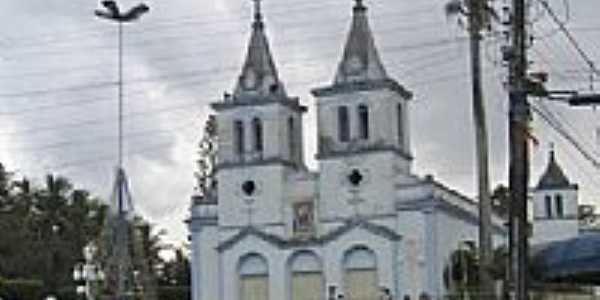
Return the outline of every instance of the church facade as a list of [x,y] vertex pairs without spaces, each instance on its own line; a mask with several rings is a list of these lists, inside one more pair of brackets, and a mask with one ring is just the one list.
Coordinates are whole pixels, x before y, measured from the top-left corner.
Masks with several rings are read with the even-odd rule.
[[[413,157],[410,146],[409,109],[412,93],[388,75],[378,53],[368,20],[367,7],[359,0],[353,8],[352,24],[333,83],[311,90],[316,99],[317,127],[315,134],[318,138],[317,171],[307,169],[303,157],[303,115],[308,109],[287,93],[270,50],[260,4],[257,0],[246,60],[233,92],[211,106],[215,112],[218,141],[216,164],[216,184],[211,192],[193,197],[189,222],[192,270],[192,295],[194,300],[281,300],[352,299],[361,300],[417,298],[421,295],[440,296],[446,293],[443,275],[451,253],[467,241],[478,241],[478,208],[475,202],[429,177],[420,178],[411,172]],[[505,232],[502,221],[494,217],[494,231],[496,239],[503,239]]]

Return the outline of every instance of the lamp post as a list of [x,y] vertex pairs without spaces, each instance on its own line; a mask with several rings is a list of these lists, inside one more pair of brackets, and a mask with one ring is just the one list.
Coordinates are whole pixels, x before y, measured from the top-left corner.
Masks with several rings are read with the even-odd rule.
[[145,13],[149,12],[149,7],[145,4],[142,3],[137,5],[125,12],[122,13],[115,1],[111,0],[106,0],[101,3],[107,10],[96,10],[95,15],[100,18],[106,19],[118,23],[118,100],[119,98],[118,111],[119,116],[118,123],[118,165],[120,169],[122,165],[122,145],[123,133],[122,129],[123,117],[123,23],[130,23],[137,20]]
[[128,227],[127,210],[132,208],[131,202],[127,207],[125,201],[125,192],[129,201],[132,201],[128,191],[127,181],[123,167],[123,57],[123,24],[132,22],[139,19],[143,14],[149,12],[149,7],[142,3],[137,5],[126,11],[122,12],[115,1],[111,0],[104,0],[101,3],[105,10],[96,10],[95,15],[100,18],[109,20],[118,24],[118,162],[114,193],[111,197],[111,203],[117,211],[116,227],[108,230],[114,230],[114,243],[106,247],[113,247],[113,252],[114,257],[109,258],[107,276],[111,286],[111,292],[117,300],[127,299],[130,286],[130,262]]
[[99,265],[95,263],[95,256],[98,250],[96,245],[92,242],[91,242],[83,248],[83,253],[85,261],[84,263],[78,263],[73,270],[73,279],[77,282],[84,282],[84,285],[79,285],[75,288],[78,295],[85,295],[85,299],[90,300],[96,299],[95,296],[94,285],[95,283],[104,279],[104,274],[101,270]]

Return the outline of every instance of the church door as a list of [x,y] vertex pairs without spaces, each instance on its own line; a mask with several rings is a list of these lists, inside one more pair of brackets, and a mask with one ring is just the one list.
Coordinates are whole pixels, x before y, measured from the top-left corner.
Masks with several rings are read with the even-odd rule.
[[349,270],[346,275],[346,280],[345,285],[347,288],[347,297],[344,299],[351,300],[377,300],[378,291],[377,278],[376,270],[372,269],[370,270]]
[[292,300],[323,300],[323,281],[321,273],[295,273],[292,277]]
[[294,254],[289,261],[289,265],[291,273],[291,300],[324,300],[325,298],[324,284],[321,260],[316,254],[310,251],[301,251]]
[[268,276],[243,276],[241,280],[241,290],[242,300],[268,300]]
[[379,292],[377,273],[377,267],[375,254],[371,250],[364,248],[355,248],[346,254],[344,262],[344,292],[346,300],[377,300]]
[[257,254],[251,254],[241,258],[239,269],[239,286],[240,300],[269,300],[269,275],[267,262],[265,258]]

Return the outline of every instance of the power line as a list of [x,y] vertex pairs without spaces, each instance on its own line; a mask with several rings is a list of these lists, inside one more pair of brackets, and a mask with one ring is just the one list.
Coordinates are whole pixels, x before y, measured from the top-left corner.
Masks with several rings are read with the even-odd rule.
[[[102,88],[116,85],[116,82],[99,82],[89,84],[63,87],[47,89],[42,89],[0,94],[0,98],[23,98],[41,96],[51,94],[71,92],[78,92],[86,90]],[[393,53],[401,51],[408,51],[431,47],[438,47],[458,43],[467,39],[464,37],[458,37],[456,38],[445,38],[427,41],[420,43],[406,46],[402,45],[386,47],[380,49]],[[141,78],[125,78],[125,85],[156,82],[174,78],[191,78],[205,75],[197,71],[182,72],[184,73]],[[214,68],[209,70],[203,70],[200,72],[210,72],[214,74],[214,72],[231,71],[238,67],[231,64],[231,66]],[[337,49],[333,49],[330,54],[337,53]],[[314,57],[306,60],[314,61]]]
[[600,162],[579,143],[575,137],[574,137],[558,122],[556,120],[552,113],[548,111],[545,111],[538,106],[532,105],[531,107],[533,111],[539,115],[546,123],[558,133],[578,151],[582,156],[584,158],[590,162],[596,169],[600,169]]
[[[63,149],[69,146],[81,146],[90,145],[99,146],[99,142],[114,139],[116,142],[117,135],[106,135],[91,137],[86,135],[84,140],[77,140],[72,137],[66,140],[45,144],[27,147],[20,147],[2,148],[1,150],[9,151],[28,152],[43,150],[45,151],[54,149],[59,150]],[[156,135],[161,135],[173,133],[175,131],[193,125],[195,120],[191,121],[188,121],[181,125],[166,129],[155,129],[136,131],[128,133],[123,135],[124,138],[131,139]],[[86,140],[91,143],[87,144],[81,142],[86,142]]]
[[537,0],[546,10],[550,16],[559,27],[560,30],[562,31],[576,51],[589,67],[591,71],[599,76],[600,72],[596,67],[594,62],[586,53],[581,47],[578,42],[575,38],[567,28],[564,22],[560,20],[551,7],[547,1],[548,0]]
[[[190,14],[150,20],[130,30],[134,32],[155,32],[159,29],[167,27],[176,27],[181,25],[198,24],[212,25],[233,22],[248,21],[249,17],[243,15],[250,11],[247,9],[238,9],[234,15],[239,17],[221,19],[222,15],[208,14]],[[95,36],[109,33],[105,26],[94,25],[86,29],[81,29],[71,32],[53,33],[45,35],[40,35],[4,37],[4,43],[9,44],[14,47],[18,47],[18,41],[29,40],[36,42],[30,46],[48,45],[54,42],[52,39],[41,40],[45,38],[57,37],[63,39],[67,42],[72,42],[76,36],[77,43],[87,36]],[[284,9],[274,11],[270,10],[268,14],[270,18],[283,15],[288,16],[292,14],[302,15],[301,12],[313,12],[317,8],[324,10],[323,4],[339,4],[339,0],[321,1],[317,4],[303,5],[308,3],[303,1],[300,5],[287,3],[279,5],[270,5],[271,8],[280,6]],[[413,17],[416,14],[430,12],[438,5],[436,3],[413,9],[414,10],[396,12],[396,17],[407,16]],[[90,20],[92,20],[91,15],[92,8],[90,11]]]

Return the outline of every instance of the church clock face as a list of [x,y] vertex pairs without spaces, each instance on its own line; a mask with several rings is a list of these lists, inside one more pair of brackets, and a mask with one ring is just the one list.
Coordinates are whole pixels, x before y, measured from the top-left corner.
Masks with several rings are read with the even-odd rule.
[[251,69],[249,69],[246,73],[243,80],[244,80],[244,86],[249,89],[255,89],[256,87],[256,76],[255,72]]
[[353,56],[348,60],[346,61],[345,68],[348,73],[351,74],[355,75],[361,72],[363,68],[363,64],[361,60],[358,56]]

